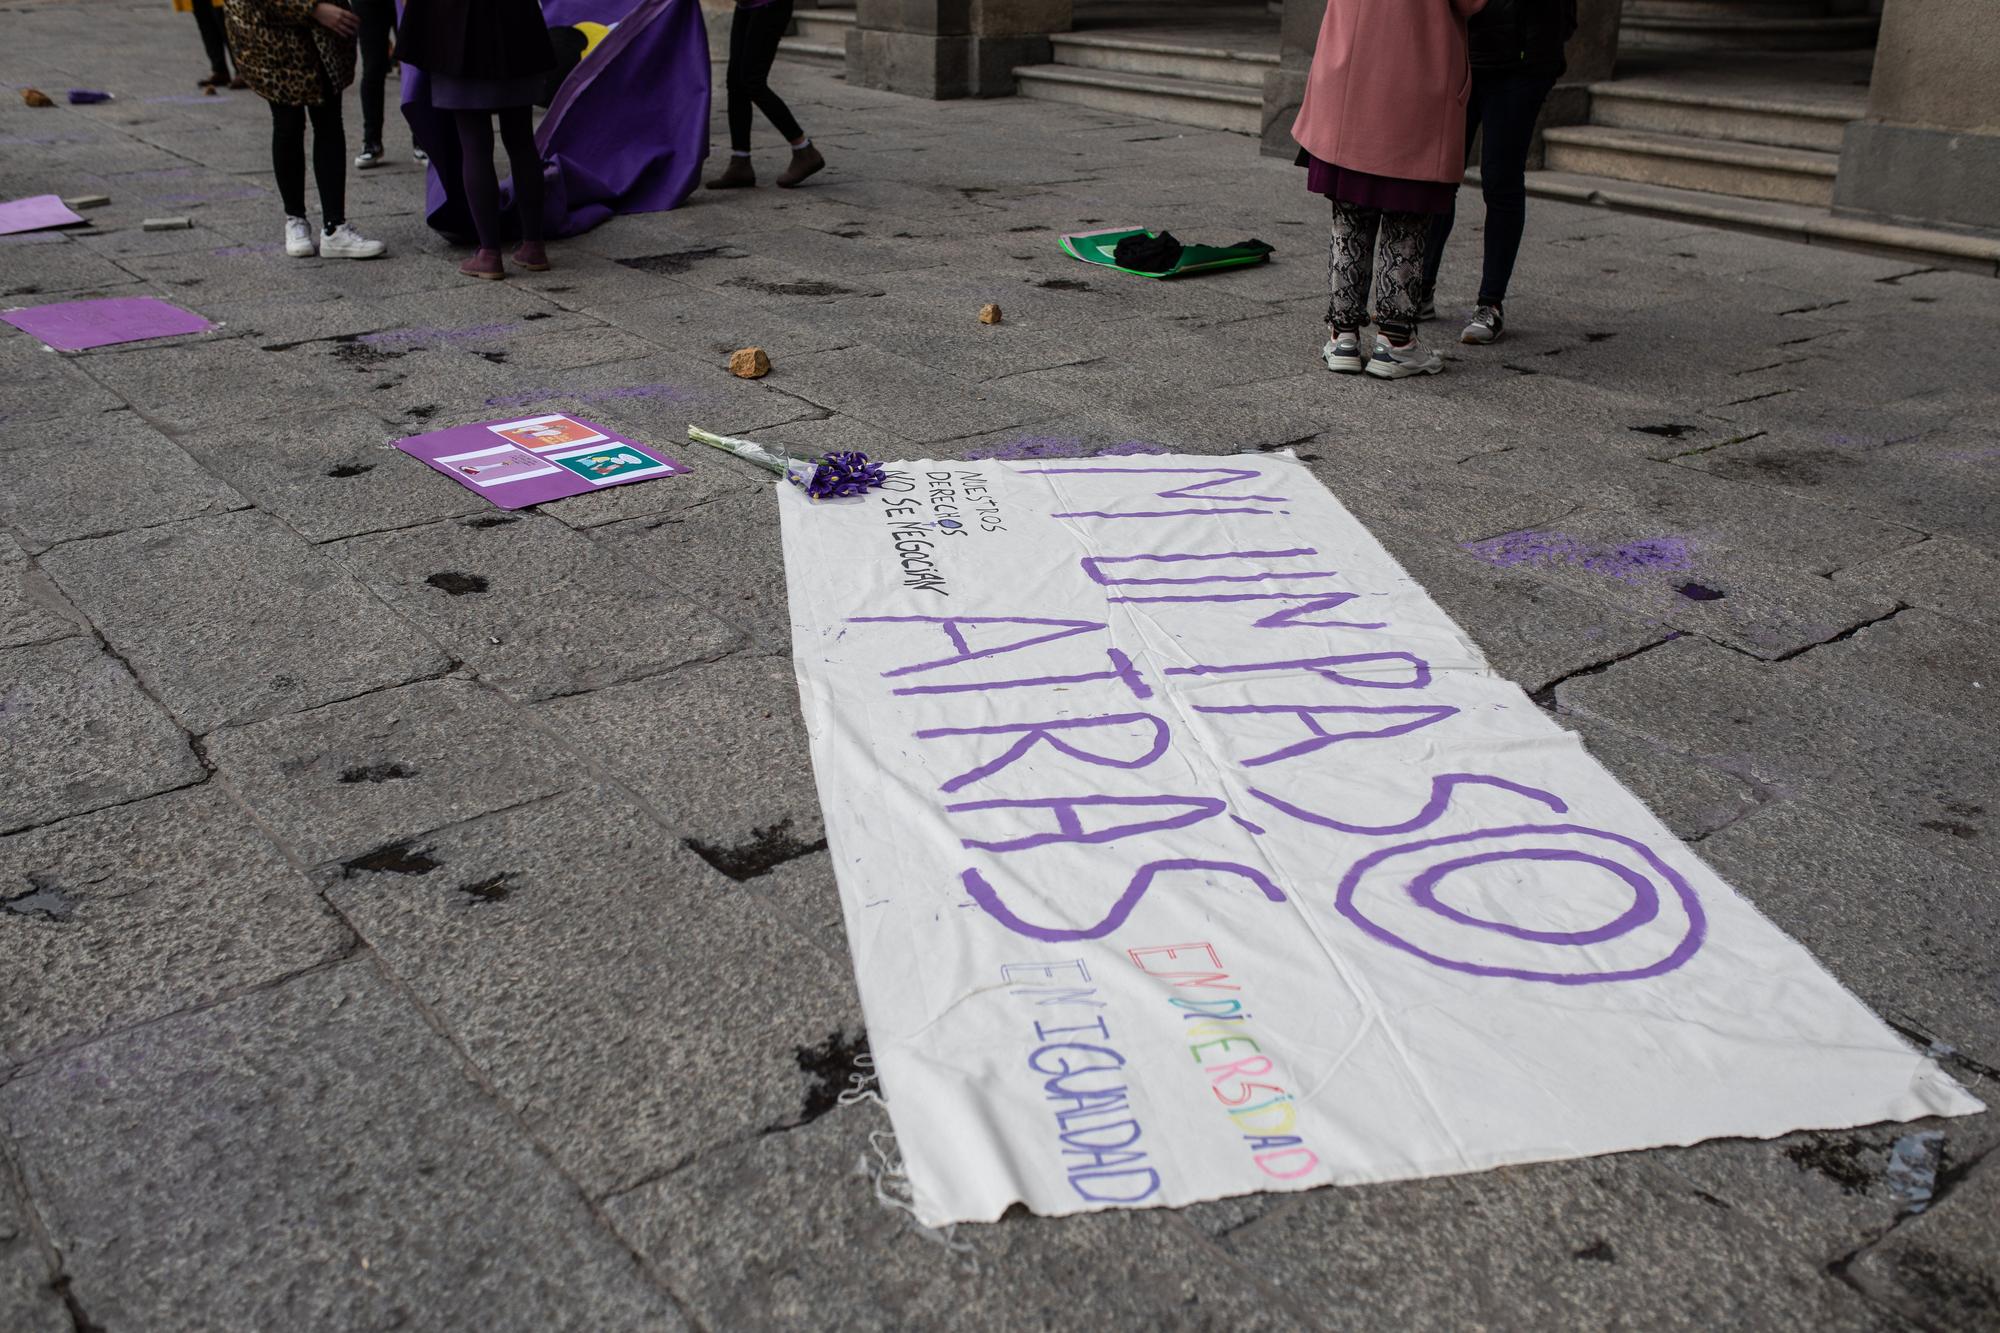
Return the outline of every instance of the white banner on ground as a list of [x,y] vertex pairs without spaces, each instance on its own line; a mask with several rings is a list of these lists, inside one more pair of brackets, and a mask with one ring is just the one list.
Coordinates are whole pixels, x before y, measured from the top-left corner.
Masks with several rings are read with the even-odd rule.
[[1293,459],[1263,456],[903,463],[865,500],[819,504],[779,487],[797,673],[869,1036],[923,1222],[992,1220],[1017,1199],[1043,1215],[1432,1175],[1657,1146],[1976,1111],[1980,1104],[1899,1039],[1695,856],[1483,656],[1358,522]]

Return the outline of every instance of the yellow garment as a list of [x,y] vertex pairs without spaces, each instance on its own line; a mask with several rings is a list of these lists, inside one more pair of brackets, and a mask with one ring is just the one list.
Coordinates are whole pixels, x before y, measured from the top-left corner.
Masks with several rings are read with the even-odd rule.
[[[171,0],[171,6],[174,12],[183,13],[193,13],[195,0]],[[208,0],[214,8],[222,8],[226,0]]]

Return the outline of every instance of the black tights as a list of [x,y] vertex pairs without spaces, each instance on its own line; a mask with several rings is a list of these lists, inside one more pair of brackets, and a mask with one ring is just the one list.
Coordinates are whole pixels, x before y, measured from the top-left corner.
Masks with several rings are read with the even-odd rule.
[[770,88],[767,80],[781,41],[791,25],[794,0],[774,0],[756,8],[739,6],[733,12],[726,77],[727,113],[732,149],[740,153],[751,150],[752,106],[761,109],[787,141],[796,143],[805,133],[783,100]]
[[534,139],[531,107],[523,106],[487,111],[454,110],[462,161],[462,180],[481,250],[499,250],[501,243],[499,184],[494,164],[493,115],[499,116],[500,134],[512,171],[516,205],[525,242],[541,242],[544,238],[542,161]]
[[305,217],[305,137],[308,117],[312,126],[313,165],[325,226],[330,230],[345,221],[345,141],[340,100],[332,99],[319,105],[303,107],[269,103],[273,120],[272,156],[277,185],[285,213],[290,217]]

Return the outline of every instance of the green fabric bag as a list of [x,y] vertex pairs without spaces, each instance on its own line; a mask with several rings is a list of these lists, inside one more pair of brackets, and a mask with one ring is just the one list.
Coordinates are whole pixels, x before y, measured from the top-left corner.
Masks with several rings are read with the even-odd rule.
[[1078,260],[1146,278],[1168,278],[1266,262],[1274,248],[1260,240],[1247,240],[1232,246],[1187,245],[1172,269],[1162,272],[1145,272],[1120,266],[1113,257],[1118,244],[1129,237],[1156,235],[1146,228],[1116,228],[1101,231],[1063,235],[1059,241],[1065,253]]

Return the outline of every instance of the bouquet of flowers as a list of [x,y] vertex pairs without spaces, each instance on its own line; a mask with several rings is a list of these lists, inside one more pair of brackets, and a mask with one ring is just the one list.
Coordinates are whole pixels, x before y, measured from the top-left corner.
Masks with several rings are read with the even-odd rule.
[[689,425],[689,438],[762,466],[802,488],[814,500],[862,496],[883,482],[883,467],[862,453],[854,451],[836,451],[815,459],[797,460],[753,441],[723,436]]

